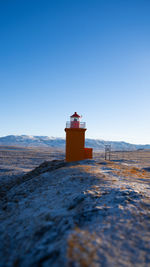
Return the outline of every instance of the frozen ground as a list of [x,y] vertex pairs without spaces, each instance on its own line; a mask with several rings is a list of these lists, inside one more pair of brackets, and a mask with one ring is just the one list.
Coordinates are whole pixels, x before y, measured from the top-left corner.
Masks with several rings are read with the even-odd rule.
[[50,161],[54,159],[64,159],[64,151],[60,149],[58,149],[39,147],[35,148],[35,147],[30,148],[32,147],[24,148],[26,147],[8,146],[0,146],[0,196],[6,191],[10,188],[17,183],[18,180],[20,180],[20,176],[30,171],[36,167],[44,161],[48,160]]
[[64,158],[64,154],[63,150],[59,149],[48,148],[40,147],[42,148],[36,147],[32,147],[24,148],[26,147],[8,146],[0,146],[0,176],[1,176],[6,173],[7,175],[20,174],[24,173],[31,170],[36,167],[40,164],[45,160],[62,159]]
[[0,219],[1,219],[0,236],[0,266],[19,266],[23,267],[32,266],[40,266],[44,267],[55,266],[81,266],[85,267],[106,266],[150,266],[150,171],[147,160],[134,161],[127,159],[122,160],[116,159],[110,162],[100,159],[97,154],[94,160],[89,160],[73,163],[66,163],[62,160],[52,161],[46,161],[34,170],[25,174],[21,174],[14,177],[15,183],[11,184],[8,178],[8,188],[5,182],[5,189],[1,188]]

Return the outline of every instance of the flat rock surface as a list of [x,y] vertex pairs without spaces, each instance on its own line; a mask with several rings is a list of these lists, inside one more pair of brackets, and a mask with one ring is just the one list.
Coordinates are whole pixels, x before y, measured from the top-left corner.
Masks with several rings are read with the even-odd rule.
[[1,196],[0,209],[0,266],[19,266],[23,267],[32,266],[42,266],[46,267],[53,266],[150,266],[150,173],[147,166],[130,164],[126,161],[114,161],[110,162],[102,160],[97,159],[71,163],[66,163],[62,160],[54,161],[46,161],[33,171],[18,177],[16,183],[6,189]]

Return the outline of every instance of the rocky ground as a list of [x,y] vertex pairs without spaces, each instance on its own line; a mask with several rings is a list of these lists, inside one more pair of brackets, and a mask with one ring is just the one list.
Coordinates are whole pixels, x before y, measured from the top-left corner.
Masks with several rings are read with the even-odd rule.
[[147,161],[134,161],[127,159],[107,161],[100,159],[97,154],[94,160],[88,160],[72,163],[65,163],[64,160],[52,160],[46,161],[32,171],[17,175],[17,179],[14,178],[15,183],[11,184],[9,178],[1,189],[0,216],[0,267],[19,266],[23,267],[32,266],[40,266],[44,267],[55,266],[81,266],[85,267],[92,266],[150,266],[150,169]]

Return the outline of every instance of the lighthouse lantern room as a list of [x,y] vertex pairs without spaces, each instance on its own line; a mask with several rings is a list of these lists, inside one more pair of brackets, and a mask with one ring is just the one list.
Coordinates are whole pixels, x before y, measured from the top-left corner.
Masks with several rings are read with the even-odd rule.
[[81,116],[80,116],[75,112],[71,117],[70,115],[71,128],[80,128],[80,120]]
[[92,158],[92,148],[85,148],[85,133],[86,129],[85,126],[85,122],[80,122],[80,120],[81,116],[76,113],[78,112],[76,112],[71,116],[70,117],[70,122],[68,122],[67,121],[65,130],[66,134],[66,160],[67,162],[83,160],[88,158]]

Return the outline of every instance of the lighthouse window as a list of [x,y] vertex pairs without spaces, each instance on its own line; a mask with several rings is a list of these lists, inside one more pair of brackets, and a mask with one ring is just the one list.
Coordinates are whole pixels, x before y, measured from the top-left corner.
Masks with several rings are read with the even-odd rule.
[[77,118],[74,118],[74,121],[77,121]]

